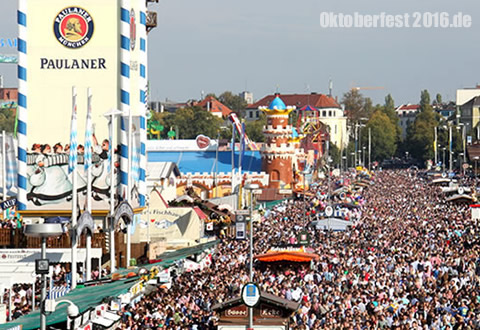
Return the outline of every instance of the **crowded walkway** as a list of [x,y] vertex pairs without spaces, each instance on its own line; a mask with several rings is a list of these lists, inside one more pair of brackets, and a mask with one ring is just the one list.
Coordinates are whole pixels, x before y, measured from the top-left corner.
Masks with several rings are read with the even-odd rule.
[[[255,254],[263,253],[273,246],[292,242],[300,229],[308,228],[311,236],[311,246],[321,259],[308,266],[293,265],[286,267],[255,265],[255,280],[264,291],[301,303],[291,320],[291,329],[471,329],[480,328],[480,269],[478,228],[472,223],[468,205],[445,204],[439,189],[413,173],[405,171],[384,171],[376,174],[375,183],[362,192],[364,200],[360,218],[348,232],[330,232],[315,230],[303,216],[303,200],[291,201],[276,206],[254,228]],[[159,288],[133,306],[122,310],[123,329],[215,329],[218,318],[210,309],[214,304],[239,296],[242,285],[248,281],[248,255],[247,242],[226,237],[218,246],[210,268],[175,276],[171,289]],[[306,198],[307,208],[311,209],[318,192],[326,192],[325,184],[321,184],[312,189],[312,196]]]

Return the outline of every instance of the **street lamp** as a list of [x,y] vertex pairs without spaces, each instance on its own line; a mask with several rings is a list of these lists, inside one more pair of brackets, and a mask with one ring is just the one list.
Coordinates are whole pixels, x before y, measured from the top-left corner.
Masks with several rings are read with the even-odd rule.
[[446,168],[445,163],[445,155],[446,147],[444,147],[442,148],[443,152],[443,161],[442,163],[443,169],[444,172]]
[[[257,184],[250,183],[245,186],[245,189],[250,191],[250,222],[249,249],[249,281],[253,283],[253,190],[259,189],[259,185]],[[253,308],[249,306],[249,328],[253,330]]]
[[[342,156],[342,165],[343,163],[345,167],[344,167],[345,169],[348,168],[347,163],[347,158],[346,156]],[[343,166],[342,167],[343,169]]]
[[41,259],[37,262],[36,260],[36,270],[41,273],[42,285],[40,307],[40,330],[46,330],[46,319],[44,302],[46,297],[46,292],[47,288],[45,266],[47,266],[48,271],[48,260],[46,257],[46,239],[49,237],[61,236],[63,233],[62,226],[59,224],[48,224],[44,223],[42,224],[34,224],[26,225],[25,230],[25,235],[31,237],[36,237],[41,238]]
[[362,147],[363,151],[363,155],[362,166],[366,167],[365,166],[365,162],[366,152],[366,147],[364,146]]
[[476,193],[477,181],[477,162],[479,158],[479,156],[475,156],[474,158],[475,164],[475,174],[474,172],[475,180],[475,191]]

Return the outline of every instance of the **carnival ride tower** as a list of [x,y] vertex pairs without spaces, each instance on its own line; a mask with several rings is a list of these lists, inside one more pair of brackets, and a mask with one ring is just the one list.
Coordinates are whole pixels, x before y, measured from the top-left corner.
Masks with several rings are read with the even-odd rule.
[[273,188],[277,189],[286,188],[291,188],[293,180],[293,160],[295,151],[294,146],[289,140],[292,134],[292,127],[289,123],[289,114],[296,107],[287,107],[277,93],[276,96],[268,107],[259,107],[266,114],[267,120],[267,124],[263,130],[266,140],[261,149],[262,165],[262,170],[269,174],[269,183],[268,188]]

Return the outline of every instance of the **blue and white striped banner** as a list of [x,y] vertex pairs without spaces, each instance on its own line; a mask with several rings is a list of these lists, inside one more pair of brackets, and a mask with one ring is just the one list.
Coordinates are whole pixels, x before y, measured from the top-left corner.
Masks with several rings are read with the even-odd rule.
[[76,99],[77,95],[75,86],[72,89],[72,113],[71,122],[70,145],[69,159],[68,168],[68,173],[71,173],[77,165],[77,149],[78,145],[77,140],[77,122],[76,118],[77,112],[77,106]]
[[[120,109],[123,113],[124,117],[130,113],[130,47],[130,0],[121,0],[120,15],[120,97]],[[129,163],[128,144],[128,127],[125,119],[122,115],[121,121],[120,144],[120,190],[119,195],[124,199],[130,194],[127,192],[128,186]]]
[[18,210],[25,210],[27,203],[27,147],[28,143],[27,138],[27,121],[28,117],[27,108],[27,51],[27,0],[18,0],[17,22],[19,31],[18,34],[18,91],[18,122],[17,126],[18,150],[18,202],[17,206]]
[[56,299],[65,296],[70,290],[70,286],[54,286],[54,287],[50,289],[47,295],[47,298],[50,299]]
[[91,165],[92,163],[92,139],[93,131],[91,113],[91,107],[92,97],[90,88],[88,88],[87,105],[87,115],[85,131],[85,144],[84,163],[84,167],[86,172]]
[[11,189],[12,187],[16,187],[18,170],[17,167],[17,161],[14,150],[14,143],[13,136],[9,133],[6,137],[6,148],[7,146],[6,155],[6,166],[7,164],[6,170],[7,174],[6,179],[7,188]]
[[139,79],[140,97],[139,103],[140,123],[140,148],[139,171],[139,200],[140,206],[145,206],[146,204],[145,194],[147,190],[146,185],[146,178],[145,176],[147,163],[146,152],[147,135],[146,128],[146,116],[148,109],[148,74],[147,70],[148,66],[147,45],[147,34],[146,19],[147,7],[145,1],[140,1],[140,26],[138,30],[140,45],[140,75]]

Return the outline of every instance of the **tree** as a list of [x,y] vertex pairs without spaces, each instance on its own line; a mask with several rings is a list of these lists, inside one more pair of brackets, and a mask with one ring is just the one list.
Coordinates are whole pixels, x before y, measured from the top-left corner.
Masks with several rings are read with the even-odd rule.
[[387,113],[395,110],[395,106],[393,96],[392,98],[391,94],[388,94],[385,98],[385,112]]
[[333,166],[331,167],[336,167],[340,166],[342,157],[341,152],[341,151],[334,143],[330,143],[329,146],[329,156],[331,157],[332,161],[331,165]]
[[241,114],[243,117],[243,113],[246,107],[247,107],[247,103],[243,98],[238,95],[234,95],[231,91],[224,91],[218,98],[219,101],[225,105],[238,114]]
[[397,146],[397,139],[395,126],[387,115],[382,110],[376,110],[367,123],[366,128],[362,130],[362,141],[364,141],[366,146],[368,142],[368,130],[371,129],[371,148],[372,152],[371,154],[372,160],[381,161],[385,159],[390,158],[395,154]]
[[246,123],[246,131],[247,135],[250,139],[251,140],[255,142],[264,142],[265,138],[264,134],[263,133],[263,128],[266,124],[266,118],[265,114],[262,113],[259,119],[255,121],[251,121]]
[[434,127],[438,126],[438,122],[437,117],[430,104],[430,96],[427,90],[421,91],[420,112],[417,116],[414,122],[407,130],[407,136],[406,138],[408,150],[413,157],[419,160],[425,161],[434,157],[434,151],[433,147],[434,137]]
[[437,105],[441,105],[442,103],[442,98],[441,94],[437,93],[435,102],[436,102]]
[[421,92],[420,109],[422,111],[423,111],[427,109],[428,107],[432,107],[430,105],[430,95],[428,91],[429,90],[424,90]]
[[360,92],[356,89],[352,89],[344,94],[341,102],[344,106],[347,113],[347,116],[349,120],[354,122],[359,120],[361,118],[366,116],[364,107],[365,103],[365,100]]
[[12,132],[14,131],[15,121],[15,114],[17,110],[14,108],[3,108],[5,109],[1,109],[0,116],[0,130],[4,130],[7,132]]
[[177,138],[186,139],[193,139],[200,134],[208,136],[215,139],[220,129],[221,119],[213,115],[209,112],[199,107],[196,106],[192,107],[187,107],[176,110],[174,124],[175,122],[175,128],[178,129]]

